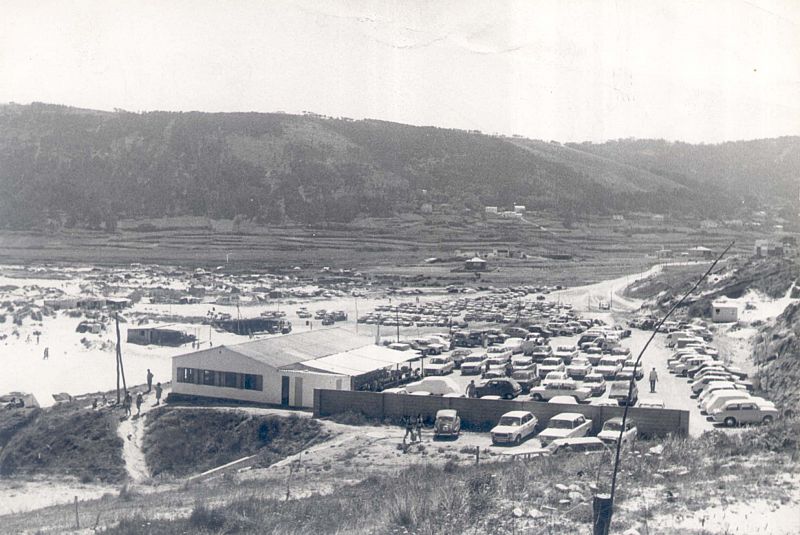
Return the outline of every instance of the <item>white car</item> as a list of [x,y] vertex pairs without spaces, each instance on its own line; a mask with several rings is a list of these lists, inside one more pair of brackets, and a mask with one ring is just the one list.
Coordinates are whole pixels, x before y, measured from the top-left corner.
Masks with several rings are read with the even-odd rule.
[[563,382],[571,380],[566,372],[562,371],[551,371],[545,376],[541,383],[543,385],[556,382]]
[[497,425],[491,430],[492,444],[511,444],[518,445],[524,440],[535,433],[536,428],[538,421],[534,415],[527,411],[511,411],[503,415]]
[[560,413],[551,418],[546,428],[538,436],[543,446],[555,439],[581,437],[586,436],[591,429],[592,425],[592,421],[585,418],[585,416],[579,413]]
[[587,400],[591,395],[591,390],[580,386],[579,384],[572,380],[557,382],[552,382],[531,388],[530,391],[530,398],[535,401],[546,401],[557,396],[569,396],[574,398],[579,402]]
[[578,351],[576,346],[558,346],[552,355],[561,359],[565,362],[571,362],[573,358],[578,357]]
[[481,374],[485,367],[485,362],[488,357],[484,354],[471,354],[466,356],[462,362],[460,370],[462,375],[477,375]]
[[726,401],[734,399],[746,399],[752,397],[746,390],[729,389],[715,391],[703,399],[700,400],[699,406],[702,413],[708,413],[708,411],[720,407]]
[[560,358],[554,357],[548,357],[543,360],[537,367],[540,377],[545,378],[549,372],[557,371],[562,372],[566,372],[566,366]]
[[448,356],[443,356],[442,355],[429,357],[426,361],[423,361],[425,375],[446,375],[452,373],[455,366],[453,360]]
[[518,355],[514,355],[511,360],[513,371],[521,371],[534,369],[536,366],[532,357],[530,356]]
[[614,379],[618,372],[622,370],[622,365],[618,358],[614,357],[607,357],[601,359],[596,367],[595,366],[594,372],[600,374],[607,379]]
[[572,359],[571,363],[566,368],[566,373],[572,378],[579,380],[584,378],[592,372],[592,366],[588,359],[584,357],[578,357]]
[[429,394],[441,396],[450,393],[462,393],[462,389],[452,378],[438,377],[425,377],[422,380],[406,384],[404,389],[410,394],[419,391],[429,392]]
[[[615,444],[619,437],[620,431],[622,428],[622,417],[614,417],[605,422],[601,431],[597,436],[604,442],[610,444]],[[639,430],[631,420],[627,420],[622,435],[622,443],[632,445],[636,438]]]

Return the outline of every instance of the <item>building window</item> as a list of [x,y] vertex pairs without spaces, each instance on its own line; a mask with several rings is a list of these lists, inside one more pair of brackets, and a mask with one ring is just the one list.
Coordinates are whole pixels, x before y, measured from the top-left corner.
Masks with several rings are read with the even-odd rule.
[[210,386],[215,386],[215,375],[216,375],[215,371],[209,370],[202,370],[202,384]]
[[223,386],[230,388],[238,388],[238,374],[230,372],[222,372],[224,382]]
[[190,368],[183,368],[179,367],[177,370],[177,381],[181,383],[195,383],[197,376],[197,370]]
[[243,374],[242,389],[252,390],[263,391],[263,375]]

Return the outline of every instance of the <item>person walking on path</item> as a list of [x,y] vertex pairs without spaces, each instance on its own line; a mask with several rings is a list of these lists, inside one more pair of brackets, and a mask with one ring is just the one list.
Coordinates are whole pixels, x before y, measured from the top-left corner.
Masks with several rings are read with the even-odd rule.
[[43,360],[45,360],[49,359],[49,347],[46,347],[44,350],[43,356]]
[[412,443],[414,440],[414,430],[412,418],[409,416],[403,416],[403,422],[405,426],[405,434],[403,438],[403,444],[405,444],[408,437],[410,436]]
[[417,441],[421,442],[422,440],[422,436],[423,420],[420,413],[418,415],[415,422],[415,432],[416,430]]
[[658,375],[654,366],[649,374],[650,389],[650,393],[655,393],[656,391],[656,384],[658,380]]
[[152,383],[154,375],[152,373],[150,369],[147,369],[147,393],[150,393],[152,388]]
[[137,394],[136,402],[137,410],[137,417],[140,416],[141,412],[141,406],[143,402],[143,397],[141,392]]
[[467,398],[474,398],[475,396],[475,390],[476,386],[474,380],[471,380],[466,389],[466,392]]
[[155,389],[156,399],[156,405],[160,405],[160,400],[162,393],[162,389],[161,384],[159,381],[156,385]]
[[131,412],[132,400],[131,394],[128,392],[126,392],[125,395],[123,402],[123,407],[126,413],[126,416],[131,416]]

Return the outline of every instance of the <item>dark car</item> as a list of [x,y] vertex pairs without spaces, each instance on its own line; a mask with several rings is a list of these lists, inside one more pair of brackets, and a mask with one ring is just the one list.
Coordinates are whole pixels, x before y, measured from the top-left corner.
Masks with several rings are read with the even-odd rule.
[[481,397],[491,395],[498,396],[504,399],[512,399],[518,396],[522,391],[521,385],[515,380],[508,378],[497,378],[486,381],[475,388],[475,393],[477,397]]
[[634,407],[638,400],[638,389],[637,384],[633,383],[630,400],[628,400],[629,385],[630,385],[629,381],[617,381],[611,383],[611,386],[608,398],[617,401],[618,405],[623,406],[627,404]]
[[513,372],[511,378],[519,383],[522,389],[522,393],[528,393],[532,387],[538,386],[541,382],[541,380],[535,368],[530,370],[521,370]]

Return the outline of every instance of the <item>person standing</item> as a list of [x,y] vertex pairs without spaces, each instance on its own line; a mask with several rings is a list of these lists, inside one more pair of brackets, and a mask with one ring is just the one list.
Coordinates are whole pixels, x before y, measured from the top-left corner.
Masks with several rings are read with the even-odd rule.
[[43,360],[45,360],[49,359],[49,347],[45,347],[43,355]]
[[131,416],[132,400],[131,394],[128,392],[126,392],[125,395],[123,402],[123,407],[127,416]]
[[415,422],[415,432],[416,430],[417,441],[421,442],[422,440],[422,436],[423,420],[420,413],[418,415]]
[[649,374],[650,389],[650,393],[655,393],[656,391],[656,384],[658,380],[658,375],[654,366]]
[[155,389],[156,399],[156,405],[160,405],[160,400],[162,393],[162,388],[160,383],[159,381],[156,385]]
[[146,375],[147,381],[147,393],[150,393],[152,388],[152,381],[154,376],[149,368],[148,370],[147,368],[147,377]]
[[141,410],[141,406],[143,402],[143,397],[141,392],[140,391],[137,395],[136,401],[137,411],[137,417],[140,416]]
[[405,425],[405,434],[403,438],[403,444],[406,444],[406,439],[410,436],[412,443],[414,440],[414,431],[412,418],[409,416],[404,416],[403,421]]
[[471,380],[466,389],[466,394],[468,398],[474,398],[475,396],[475,388],[476,388],[474,380]]

